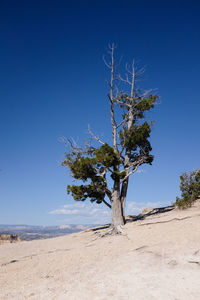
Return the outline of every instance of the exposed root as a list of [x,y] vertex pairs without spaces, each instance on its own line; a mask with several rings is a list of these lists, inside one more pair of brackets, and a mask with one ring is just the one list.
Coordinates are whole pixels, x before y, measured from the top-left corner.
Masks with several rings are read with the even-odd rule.
[[104,237],[110,235],[121,235],[125,236],[129,239],[126,232],[124,230],[124,226],[122,225],[115,226],[111,225],[108,229],[103,232],[100,232],[98,233],[99,237]]

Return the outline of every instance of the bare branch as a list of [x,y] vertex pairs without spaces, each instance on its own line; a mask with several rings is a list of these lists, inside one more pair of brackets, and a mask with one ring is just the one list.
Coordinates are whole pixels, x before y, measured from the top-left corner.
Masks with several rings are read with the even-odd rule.
[[116,127],[118,129],[120,126],[125,125],[128,119],[128,115],[126,115],[124,119],[122,119],[124,120],[120,122]]
[[125,122],[125,120],[121,121],[116,127],[117,129],[122,126]]
[[118,46],[114,44],[116,43],[111,43],[113,44],[108,44],[108,48],[112,51],[111,52],[113,51],[114,53],[114,51],[117,47]]
[[147,95],[153,91],[153,89],[148,89],[150,90],[143,91],[145,92],[140,95],[140,96],[142,99],[143,101],[143,98],[147,96]]
[[129,178],[130,175],[136,172],[140,165],[139,163],[136,167],[135,165],[135,168],[130,171],[121,181],[121,183],[125,182],[127,178]]
[[120,65],[123,57],[121,56],[119,59],[119,60],[118,64],[115,65],[115,69],[117,69]]
[[[141,165],[146,162],[147,157],[143,157],[138,160],[132,163],[129,163],[128,167],[126,169],[125,167],[125,171],[127,172],[127,174],[121,181],[122,184],[129,176],[137,171],[140,165]],[[131,170],[129,169],[134,168]]]
[[89,133],[92,137],[94,139],[99,142],[99,143],[103,145],[104,144],[106,144],[102,141],[101,141],[99,137],[94,134],[91,130],[89,124],[88,126],[88,131]]
[[138,78],[142,76],[145,72],[145,66],[141,67],[143,68],[138,69],[136,73],[137,77]]
[[105,200],[103,198],[102,202],[111,209],[111,205]]
[[83,147],[79,147],[73,138],[69,139],[67,139],[67,138],[63,136],[62,138],[61,136],[59,140],[69,147],[71,150],[76,151],[83,151]]
[[120,157],[124,160],[126,159],[124,158],[126,157],[122,156],[122,154],[125,148],[125,141],[124,144],[123,144],[120,152],[119,153]]
[[102,58],[104,63],[110,70],[112,66],[111,67],[111,63],[110,65],[106,60],[104,54]]
[[101,177],[102,177],[108,191],[110,190],[107,188],[106,172],[106,169],[103,170],[105,171],[101,172],[102,173],[98,175]]
[[[111,202],[112,193],[108,188],[107,184],[106,175],[106,169],[104,169],[104,171],[100,174],[97,175],[99,176],[103,179],[105,186],[105,190],[106,194],[110,200]],[[109,205],[104,199],[103,201],[107,206],[111,208],[111,206],[109,206]],[[97,170],[98,172],[98,169]]]
[[134,92],[135,78],[135,68],[134,61],[133,59],[132,68],[132,76],[131,91],[131,98],[135,97],[134,96]]
[[126,78],[124,78],[119,74],[117,79],[130,85],[131,85],[131,82],[128,77],[128,74],[126,74]]
[[[125,138],[125,125],[126,123],[123,124],[123,129],[122,133],[123,133],[124,142],[121,149],[119,153],[120,157],[122,157],[123,159],[123,161],[125,161],[125,157],[127,157],[127,153],[124,158],[123,156],[122,155],[122,154],[125,148],[126,139]],[[127,114],[126,117],[126,121],[127,123],[129,117]],[[127,161],[127,158],[126,159]]]
[[116,127],[116,123],[114,115],[114,97],[113,93],[114,89],[114,51],[115,47],[113,43],[110,47],[109,45],[109,47],[111,51],[111,70],[110,90],[109,100],[110,100],[111,107],[110,111],[111,115],[112,133],[113,141],[113,145],[115,153],[118,154],[117,144]]
[[131,106],[127,103],[120,100],[121,98],[122,97],[117,97],[113,99],[113,101],[123,106],[129,107]]

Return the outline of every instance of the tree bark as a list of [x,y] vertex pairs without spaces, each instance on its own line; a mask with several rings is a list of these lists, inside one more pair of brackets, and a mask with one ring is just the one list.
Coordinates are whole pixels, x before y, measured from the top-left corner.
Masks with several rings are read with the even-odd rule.
[[[126,182],[123,182],[121,190],[121,194],[120,198],[121,196],[121,201],[123,210],[123,214],[125,210],[125,205],[127,194],[128,186],[129,178],[128,178],[124,181]],[[126,223],[124,215],[123,216],[124,220],[124,224]]]
[[120,193],[117,189],[113,191],[112,196],[112,227],[117,229],[119,226],[123,226],[125,224],[124,222],[123,207],[121,201]]

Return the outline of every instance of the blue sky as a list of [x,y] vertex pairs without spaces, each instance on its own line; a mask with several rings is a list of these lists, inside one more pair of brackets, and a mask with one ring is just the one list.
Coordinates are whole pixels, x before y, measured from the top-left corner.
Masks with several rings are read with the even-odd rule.
[[179,174],[200,167],[199,113],[200,109],[199,84],[200,62],[200,21],[199,16],[200,4],[196,1],[70,1],[0,1],[0,157],[0,224],[11,224],[56,225],[75,223],[100,223],[109,221],[109,212],[102,206],[92,205],[88,202],[76,203],[66,192],[66,187],[72,180],[64,167],[59,166],[66,150],[64,145],[59,140],[60,136],[73,137],[79,142],[88,137],[87,128],[89,123],[93,130],[103,136],[109,141],[109,104],[106,96],[109,91],[104,79],[109,76],[101,58],[106,51],[108,43],[114,42],[118,45],[117,52],[118,56],[123,56],[122,65],[135,59],[139,64],[147,66],[142,84],[146,89],[157,88],[160,96],[160,102],[151,114],[151,118],[156,120],[152,133],[151,141],[155,158],[153,166],[142,166],[140,171],[131,178],[128,196],[127,213],[137,213],[142,207],[171,204],[179,193]]

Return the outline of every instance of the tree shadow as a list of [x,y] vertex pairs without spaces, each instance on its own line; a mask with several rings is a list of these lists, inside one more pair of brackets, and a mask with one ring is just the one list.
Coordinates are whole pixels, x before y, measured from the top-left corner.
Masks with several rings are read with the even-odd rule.
[[[126,219],[126,223],[134,222],[139,220],[143,220],[148,217],[154,215],[165,213],[175,209],[175,207],[173,206],[165,206],[167,207],[153,208],[148,212],[146,213],[142,213],[138,215],[129,215],[125,217]],[[107,224],[93,228],[88,229],[87,231],[97,232],[101,230],[109,228],[110,224]]]
[[154,208],[150,210],[150,211],[146,213],[142,213],[138,215],[134,216],[130,215],[126,217],[126,223],[134,222],[139,220],[143,220],[150,216],[164,213],[168,212],[175,209],[175,207],[173,206],[165,206],[167,207]]
[[107,224],[97,227],[89,229],[88,231],[96,232],[97,231],[109,228],[110,224]]

